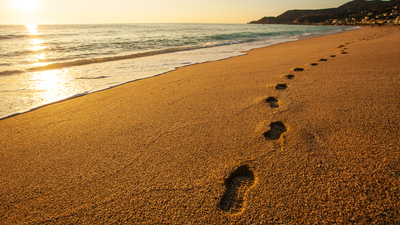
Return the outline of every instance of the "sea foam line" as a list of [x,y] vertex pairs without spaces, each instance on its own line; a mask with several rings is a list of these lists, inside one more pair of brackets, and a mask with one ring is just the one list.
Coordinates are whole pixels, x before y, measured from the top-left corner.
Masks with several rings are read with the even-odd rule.
[[217,47],[219,46],[237,44],[249,42],[251,40],[244,40],[242,41],[225,42],[213,43],[208,43],[198,46],[190,46],[169,48],[160,50],[156,50],[145,52],[131,54],[119,56],[114,56],[95,58],[87,59],[83,59],[67,62],[57,63],[53,63],[42,66],[34,67],[23,70],[7,70],[0,72],[0,76],[6,76],[28,72],[35,72],[48,70],[59,69],[76,66],[86,65],[96,63],[110,62],[113,61],[129,59],[144,57],[162,54],[193,50],[197,49]]

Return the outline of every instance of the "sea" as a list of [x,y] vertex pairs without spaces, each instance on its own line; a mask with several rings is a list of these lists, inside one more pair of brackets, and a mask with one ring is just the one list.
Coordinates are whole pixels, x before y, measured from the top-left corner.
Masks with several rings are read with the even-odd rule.
[[28,24],[26,25],[0,25],[0,119],[2,119],[32,110],[58,101],[81,96],[94,92],[114,87],[126,83],[163,74],[181,67],[210,61],[214,61],[242,55],[244,51],[290,41],[295,41],[303,37],[336,33],[357,28],[353,27],[290,25],[223,24],[117,24],[75,25],[44,25]]

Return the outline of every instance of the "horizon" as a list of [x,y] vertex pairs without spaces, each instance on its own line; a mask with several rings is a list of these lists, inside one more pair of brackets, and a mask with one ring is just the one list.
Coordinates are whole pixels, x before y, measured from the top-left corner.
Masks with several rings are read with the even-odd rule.
[[200,3],[196,1],[172,0],[153,0],[146,2],[126,2],[123,0],[116,0],[112,1],[106,0],[88,0],[84,1],[72,0],[67,1],[63,0],[54,1],[48,0],[0,0],[0,25],[24,25],[28,24],[47,25],[112,24],[160,24],[164,23],[201,24],[245,24],[251,21],[267,16],[277,16],[288,10],[295,9],[310,9],[333,8],[338,7],[350,1],[351,0],[304,0],[300,1],[296,0],[288,0],[280,2],[269,0],[234,0],[229,2],[226,0],[216,2],[212,0],[205,0]]

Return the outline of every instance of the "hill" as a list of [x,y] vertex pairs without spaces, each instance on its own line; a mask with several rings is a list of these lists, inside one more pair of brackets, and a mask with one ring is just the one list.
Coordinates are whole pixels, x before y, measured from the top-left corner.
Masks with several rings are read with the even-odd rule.
[[395,23],[399,21],[399,14],[397,10],[400,6],[400,0],[383,1],[379,0],[370,1],[362,0],[353,0],[337,8],[333,8],[312,10],[300,10],[296,9],[287,11],[276,17],[264,17],[259,20],[250,22],[250,24],[338,24],[336,23],[357,24],[365,23],[367,24],[375,22],[384,23],[384,22]]

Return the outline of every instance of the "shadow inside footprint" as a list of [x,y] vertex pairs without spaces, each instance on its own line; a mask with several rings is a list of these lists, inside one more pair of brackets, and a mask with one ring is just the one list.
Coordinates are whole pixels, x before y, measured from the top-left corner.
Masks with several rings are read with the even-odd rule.
[[249,189],[254,183],[255,178],[253,173],[250,169],[248,165],[243,165],[238,168],[233,172],[230,175],[224,182],[226,189],[223,195],[219,204],[220,209],[225,212],[236,213],[240,212],[242,209],[245,201],[245,197],[246,193]]
[[328,61],[328,59],[321,58],[319,61]]
[[289,79],[294,79],[296,77],[293,75],[286,75],[286,78]]
[[304,71],[304,68],[294,68],[293,71],[300,72],[300,71]]
[[269,140],[277,140],[282,136],[280,135],[287,131],[287,129],[283,122],[279,121],[278,121],[270,124],[271,129],[263,134],[264,137]]
[[270,107],[273,108],[278,108],[279,106],[278,101],[279,100],[274,97],[268,97],[265,101],[270,104]]
[[332,55],[329,57],[336,57],[336,55]]
[[347,52],[342,52],[342,54],[347,54]]
[[317,66],[319,64],[317,63],[311,63],[311,66]]
[[283,90],[287,88],[288,87],[287,84],[277,84],[275,88],[278,90]]

